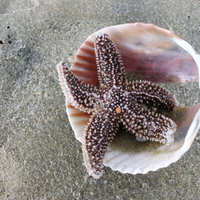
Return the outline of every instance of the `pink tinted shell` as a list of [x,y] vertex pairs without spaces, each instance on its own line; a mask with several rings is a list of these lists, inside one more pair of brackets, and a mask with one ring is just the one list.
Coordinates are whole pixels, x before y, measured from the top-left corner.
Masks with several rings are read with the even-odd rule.
[[[79,49],[76,55],[74,64],[72,65],[71,70],[75,76],[86,83],[96,85],[98,85],[97,72],[97,68],[95,60],[94,47],[93,40],[96,35],[107,33],[116,45],[121,55],[125,65],[128,77],[131,79],[139,79],[148,80],[156,83],[160,83],[183,86],[188,83],[195,82],[200,82],[200,57],[187,42],[183,40],[171,32],[151,24],[137,23],[132,24],[126,24],[113,26],[104,28],[90,35]],[[185,152],[189,149],[200,127],[200,103],[193,103],[190,107],[178,106],[170,116],[178,124],[178,129],[175,135],[175,141],[169,146],[164,145],[153,142],[143,142],[135,140],[135,136],[120,130],[112,144],[110,145],[104,158],[104,165],[121,172],[134,174],[141,173],[146,173],[150,171],[154,171],[167,166],[180,159]],[[70,123],[75,133],[76,139],[83,143],[83,132],[90,116],[74,108],[66,101],[66,108]],[[199,84],[197,87],[200,94]]]

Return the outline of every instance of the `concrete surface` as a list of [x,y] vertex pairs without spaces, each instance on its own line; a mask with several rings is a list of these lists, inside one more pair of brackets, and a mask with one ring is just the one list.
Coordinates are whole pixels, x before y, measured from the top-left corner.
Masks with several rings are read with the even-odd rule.
[[16,200],[41,199],[47,200],[80,199],[114,199],[155,200],[182,199],[200,199],[200,140],[198,135],[189,151],[179,161],[164,169],[144,175],[131,175],[118,173],[106,168],[103,176],[99,181],[89,177],[82,163],[82,156],[80,143],[74,137],[66,116],[64,98],[59,85],[55,65],[62,60],[70,62],[79,47],[88,35],[101,28],[112,25],[130,22],[140,22],[153,23],[159,26],[173,31],[192,45],[200,53],[200,0],[189,1],[181,0],[101,0],[0,0],[0,70],[1,76],[0,93],[0,120],[1,124],[0,133],[0,199]]

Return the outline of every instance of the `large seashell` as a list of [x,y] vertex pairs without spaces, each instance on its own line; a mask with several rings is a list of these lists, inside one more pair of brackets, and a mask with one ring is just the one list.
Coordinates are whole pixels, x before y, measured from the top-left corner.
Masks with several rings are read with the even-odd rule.
[[[104,28],[96,32],[89,36],[80,48],[77,53],[74,64],[72,65],[71,70],[79,79],[89,84],[98,85],[95,58],[93,44],[94,37],[98,34],[107,33],[117,46],[120,52],[130,79],[143,79],[158,83],[163,83],[167,86],[178,87],[187,87],[188,83],[199,82],[198,89],[200,86],[200,56],[196,54],[192,47],[188,43],[169,31],[151,24],[137,23],[132,24],[126,24],[113,26]],[[109,148],[104,158],[104,165],[121,172],[135,174],[140,173],[144,174],[150,171],[154,171],[167,166],[180,159],[185,152],[189,149],[200,127],[200,103],[195,103],[199,100],[194,99],[194,103],[189,107],[179,106],[173,112],[171,116],[178,126],[178,129],[175,135],[175,141],[169,146],[164,145],[153,142],[145,142],[137,141],[134,136],[121,130]],[[82,112],[74,108],[66,101],[66,108],[70,123],[75,133],[76,140],[83,141],[83,131],[87,123],[89,118],[88,114]],[[186,103],[180,101],[181,105]],[[200,93],[199,88],[196,92]],[[178,100],[180,99],[174,94]]]

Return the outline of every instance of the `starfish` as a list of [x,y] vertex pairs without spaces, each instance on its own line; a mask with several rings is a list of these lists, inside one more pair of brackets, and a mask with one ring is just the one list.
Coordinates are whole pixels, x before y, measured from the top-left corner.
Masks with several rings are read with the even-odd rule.
[[57,69],[63,93],[64,93],[70,103],[76,108],[82,111],[90,114],[90,119],[84,131],[84,139],[82,147],[84,162],[88,172],[95,178],[100,178],[102,174],[103,160],[105,154],[108,146],[113,140],[120,124],[124,126],[126,130],[133,134],[146,140],[158,142],[169,145],[174,141],[174,134],[177,128],[176,123],[169,118],[149,108],[153,106],[156,109],[164,109],[169,112],[172,111],[177,102],[175,98],[170,92],[157,84],[145,80],[129,81],[126,77],[125,68],[120,54],[114,43],[106,33],[95,37],[94,42],[94,47],[99,85],[98,87],[84,83],[76,78],[69,69],[65,63],[61,63],[57,65]]

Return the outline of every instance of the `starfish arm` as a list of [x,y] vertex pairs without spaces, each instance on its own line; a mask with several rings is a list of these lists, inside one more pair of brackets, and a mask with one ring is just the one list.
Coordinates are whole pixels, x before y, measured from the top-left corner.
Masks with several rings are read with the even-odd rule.
[[134,81],[130,83],[129,84],[129,88],[130,86],[131,93],[136,102],[146,104],[147,106],[151,105],[155,107],[156,108],[161,108],[165,109],[169,111],[172,111],[173,109],[178,103],[174,96],[166,89],[160,86],[149,81],[145,81],[142,80],[138,81]]
[[163,115],[145,109],[136,104],[134,106],[131,110],[127,110],[125,111],[121,120],[126,129],[137,136],[138,136],[147,140],[154,141],[169,145],[173,142],[174,138],[174,133],[176,132],[177,126],[172,120],[168,118]]
[[94,42],[94,46],[96,58],[96,61],[98,69],[98,76],[99,82],[101,87],[107,87],[115,85],[118,86],[122,86],[126,79],[125,76],[125,68],[120,54],[114,43],[112,41],[107,34],[102,34],[104,35],[99,35],[95,38]]
[[86,84],[77,79],[70,71],[65,63],[60,63],[57,65],[57,69],[59,76],[59,78],[62,89],[63,92],[71,104],[76,108],[84,112],[91,113],[96,105],[96,99],[98,91],[96,87],[91,85]]
[[118,128],[118,125],[114,117],[110,116],[109,113],[105,113],[101,110],[99,113],[93,114],[89,121],[88,125],[87,125],[84,133],[85,137],[85,140],[83,146],[83,152],[84,162],[88,172],[91,175],[95,178],[100,178],[102,174],[103,163],[103,159],[106,152],[107,147],[112,141]]

